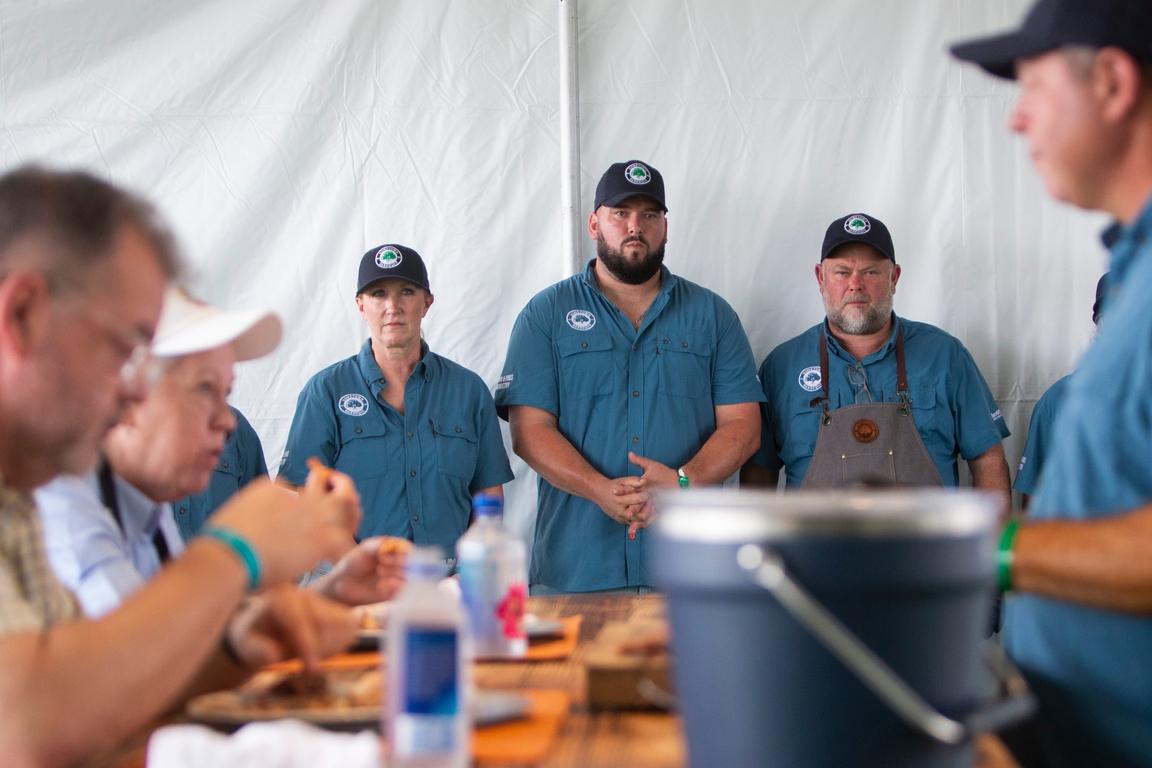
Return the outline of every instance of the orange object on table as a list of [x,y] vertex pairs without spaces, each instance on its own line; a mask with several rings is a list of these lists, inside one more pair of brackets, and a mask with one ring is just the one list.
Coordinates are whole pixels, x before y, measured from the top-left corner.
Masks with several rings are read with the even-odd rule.
[[475,729],[473,736],[473,757],[479,763],[526,765],[540,762],[549,754],[561,726],[569,713],[569,694],[562,690],[518,690],[514,693],[530,699],[532,703],[528,718]]
[[[574,651],[578,642],[583,615],[577,615],[558,619],[564,626],[562,637],[529,645],[526,656],[521,660],[526,661],[553,661],[567,659]],[[506,661],[522,661],[518,659],[510,659]]]
[[[337,654],[321,662],[319,669],[323,671],[364,669],[380,667],[382,656],[379,652],[371,653]],[[304,670],[303,662],[297,658],[268,665],[261,669],[265,671],[289,673],[298,673]]]

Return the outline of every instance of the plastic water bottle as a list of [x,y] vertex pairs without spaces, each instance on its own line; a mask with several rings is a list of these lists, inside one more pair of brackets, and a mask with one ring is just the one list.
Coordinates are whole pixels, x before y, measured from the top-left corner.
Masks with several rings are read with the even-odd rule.
[[520,658],[526,654],[528,645],[523,622],[527,601],[526,547],[523,541],[504,526],[502,521],[503,499],[493,495],[477,495],[473,500],[474,523],[457,542],[457,566],[464,605],[469,618],[477,657]]
[[397,768],[465,768],[470,765],[471,642],[467,618],[459,602],[436,586],[447,571],[442,550],[435,547],[419,547],[410,554],[406,568],[407,582],[389,616],[387,654],[385,676],[387,697],[385,730],[389,738],[390,766]]

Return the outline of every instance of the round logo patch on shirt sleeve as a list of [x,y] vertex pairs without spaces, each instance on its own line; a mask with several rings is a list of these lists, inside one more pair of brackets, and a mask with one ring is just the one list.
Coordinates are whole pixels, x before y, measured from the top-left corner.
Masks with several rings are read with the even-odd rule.
[[590,311],[577,309],[569,312],[566,317],[567,323],[574,329],[580,331],[587,331],[594,327],[596,320],[594,316]]
[[377,266],[383,269],[391,269],[397,267],[402,263],[403,257],[401,253],[397,248],[390,246],[385,246],[378,251],[375,257],[375,262]]
[[626,167],[625,171],[626,179],[633,184],[642,185],[649,183],[651,179],[651,174],[648,168],[641,163],[633,163]]
[[844,228],[849,234],[856,235],[863,235],[869,232],[871,228],[871,223],[869,219],[861,214],[850,215],[845,222]]
[[363,395],[356,393],[343,395],[338,402],[338,406],[341,411],[347,415],[357,417],[362,416],[367,413],[369,406],[368,399]]
[[799,376],[799,384],[805,391],[812,392],[822,389],[822,381],[821,370],[819,366],[811,366],[804,369]]

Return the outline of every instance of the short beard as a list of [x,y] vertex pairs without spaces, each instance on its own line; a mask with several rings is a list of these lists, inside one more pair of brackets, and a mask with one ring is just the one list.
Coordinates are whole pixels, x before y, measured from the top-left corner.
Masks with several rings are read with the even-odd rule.
[[877,303],[870,303],[862,313],[849,316],[843,306],[831,306],[828,297],[824,296],[825,307],[828,320],[832,327],[846,335],[869,335],[881,331],[889,321],[891,316],[893,303],[891,293]]
[[665,249],[663,243],[656,250],[650,250],[647,256],[632,260],[627,259],[623,253],[623,243],[620,249],[612,249],[605,240],[602,233],[598,233],[597,240],[597,251],[598,259],[617,280],[630,285],[639,285],[645,283],[660,271],[664,256]]

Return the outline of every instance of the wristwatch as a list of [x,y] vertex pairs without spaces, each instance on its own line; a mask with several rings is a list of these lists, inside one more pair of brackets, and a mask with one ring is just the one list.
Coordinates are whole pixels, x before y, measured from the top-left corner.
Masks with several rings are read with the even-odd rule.
[[676,471],[679,477],[678,482],[679,487],[683,490],[689,489],[690,485],[690,481],[682,467]]

